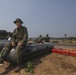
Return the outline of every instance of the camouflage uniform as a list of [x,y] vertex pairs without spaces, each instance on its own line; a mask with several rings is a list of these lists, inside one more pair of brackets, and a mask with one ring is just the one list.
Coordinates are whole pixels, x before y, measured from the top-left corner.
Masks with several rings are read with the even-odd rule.
[[[23,49],[26,45],[28,37],[28,35],[27,28],[23,26],[19,27],[21,28],[16,28],[13,33],[12,40],[13,41],[14,41],[16,45],[15,48],[16,46],[17,59],[17,64],[21,64],[23,61],[22,57],[23,53]],[[6,44],[1,53],[1,57],[4,59],[8,54],[13,47],[12,46],[12,42],[10,42]],[[21,42],[24,44],[22,46],[18,46],[18,43]]]
[[45,42],[49,42],[50,40],[50,38],[48,34],[47,34],[45,38]]
[[39,42],[37,43],[42,43],[43,41],[43,37],[40,35],[37,40]]

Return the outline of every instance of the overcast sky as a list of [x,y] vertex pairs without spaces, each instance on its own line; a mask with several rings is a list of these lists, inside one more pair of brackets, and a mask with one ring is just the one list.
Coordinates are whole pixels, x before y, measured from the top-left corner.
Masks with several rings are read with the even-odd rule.
[[29,36],[30,37],[36,37],[40,35],[41,33],[44,37],[47,33],[52,37],[63,37],[65,33],[66,34],[69,36],[76,36],[76,0],[0,0],[0,29],[2,30],[13,31],[16,27],[16,26],[13,22],[16,18],[20,18],[22,19],[24,23],[23,25],[27,27],[28,28]]

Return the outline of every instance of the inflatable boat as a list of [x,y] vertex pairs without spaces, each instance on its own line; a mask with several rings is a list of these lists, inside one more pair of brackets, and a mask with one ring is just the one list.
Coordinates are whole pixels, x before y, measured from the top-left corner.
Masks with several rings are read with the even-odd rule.
[[[25,61],[34,57],[38,55],[43,54],[50,51],[51,52],[53,47],[55,46],[51,43],[45,43],[41,44],[33,43],[27,43],[27,44],[24,50],[22,51],[24,51],[23,54],[24,52],[23,57],[24,61]],[[4,60],[11,63],[15,63],[16,65],[17,61],[16,63],[17,60],[16,55],[16,51],[14,47],[13,49],[11,49],[10,53],[8,55]],[[8,41],[0,41],[0,50],[1,50]]]

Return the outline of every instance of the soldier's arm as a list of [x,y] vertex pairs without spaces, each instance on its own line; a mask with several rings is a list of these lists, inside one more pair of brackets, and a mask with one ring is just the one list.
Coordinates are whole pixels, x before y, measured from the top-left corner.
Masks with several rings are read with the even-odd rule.
[[23,38],[21,42],[24,44],[27,42],[28,38],[28,33],[27,28],[24,28],[24,34]]
[[12,41],[15,42],[16,38],[15,34],[15,30],[14,29],[12,36]]

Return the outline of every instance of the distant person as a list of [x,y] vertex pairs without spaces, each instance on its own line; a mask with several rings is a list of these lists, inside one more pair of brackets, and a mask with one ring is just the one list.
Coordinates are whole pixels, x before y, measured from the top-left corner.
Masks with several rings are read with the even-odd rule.
[[41,34],[37,39],[38,44],[39,43],[42,43],[43,42],[43,38]]
[[29,38],[28,41],[28,43],[33,43],[33,39],[31,38]]
[[50,38],[48,34],[46,34],[45,41],[46,42],[50,42]]
[[0,65],[2,63],[4,58],[7,57],[7,56],[12,48],[16,47],[16,51],[17,55],[16,53],[17,57],[17,66],[15,70],[15,72],[19,72],[21,70],[23,63],[23,50],[26,45],[28,37],[28,35],[27,28],[21,25],[23,24],[23,23],[21,19],[17,18],[14,22],[15,25],[16,23],[17,28],[14,30],[12,38],[12,42],[7,43],[1,52],[1,58],[2,58],[0,62]]

